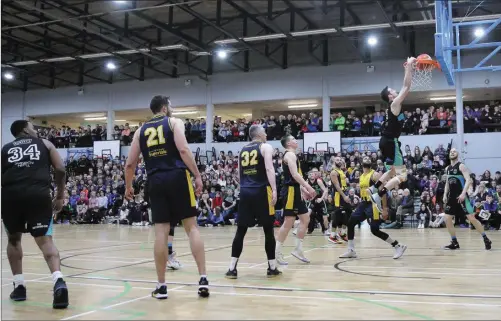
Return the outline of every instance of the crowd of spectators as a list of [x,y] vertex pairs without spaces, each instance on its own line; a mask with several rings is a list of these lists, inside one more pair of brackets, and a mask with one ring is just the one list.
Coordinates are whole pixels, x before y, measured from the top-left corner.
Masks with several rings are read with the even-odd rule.
[[[55,126],[46,127],[40,126],[35,126],[36,129],[40,138],[44,138],[50,141],[58,148],[81,147],[92,147],[94,141],[98,141],[107,140],[107,129],[106,125],[97,124],[94,127],[90,125],[84,126],[80,126],[74,129],[69,126],[63,125],[59,128]],[[122,145],[130,145],[134,132],[140,127],[136,126],[130,126],[127,122],[123,125],[115,125],[111,136],[113,140],[120,140]]]
[[[276,117],[272,115],[260,119],[250,120],[244,118],[233,120],[222,121],[220,117],[214,117],[213,136],[213,142],[225,142],[248,141],[248,130],[252,124],[262,124],[266,129],[269,140],[278,140],[286,134],[290,134],[299,139],[303,137],[304,132],[317,132],[323,130],[322,116],[315,112],[310,113],[280,115]],[[403,131],[403,135],[414,135],[448,133],[456,133],[456,107],[431,106],[426,109],[417,108],[412,110],[404,110],[405,119]],[[370,136],[378,136],[385,118],[385,113],[380,111],[360,113],[354,110],[344,113],[339,112],[331,114],[329,124],[329,131],[340,131],[343,137]],[[63,125],[62,128],[37,126],[40,137],[46,138],[53,142],[58,148],[79,147],[92,147],[93,141],[106,140],[107,134],[106,125],[82,126],[75,129]],[[464,128],[466,133],[501,131],[501,107],[498,102],[497,104],[471,107],[467,104],[464,109]],[[202,119],[185,119],[185,133],[189,143],[203,143],[206,139],[206,120]],[[112,136],[114,140],[120,140],[123,145],[130,145],[133,136],[138,127],[127,124],[114,126]]]
[[[123,196],[125,191],[124,170],[125,158],[106,159],[82,155],[77,159],[70,158],[67,162],[68,177],[64,209],[60,218],[62,223],[119,223],[135,225],[150,225],[148,201],[143,192],[147,179],[143,164],[138,165],[134,182],[136,200],[127,202]],[[443,205],[442,201],[445,184],[444,170],[447,163],[447,149],[442,145],[433,151],[428,146],[421,150],[418,146],[412,150],[406,145],[404,158],[408,171],[408,180],[388,196],[389,218],[381,227],[385,228],[402,228],[409,218],[418,222],[418,227],[443,227]],[[238,167],[238,156],[221,151],[218,155],[214,154],[209,158],[197,157],[198,166],[202,175],[203,187],[202,195],[197,199],[198,221],[199,226],[220,226],[234,224],[238,219],[239,186]],[[341,156],[345,161],[345,172],[348,186],[347,193],[355,207],[360,200],[360,190],[359,179],[362,172],[361,160],[366,156],[372,158],[374,170],[383,173],[385,169],[380,151],[360,151],[356,149],[351,152],[344,151],[333,155],[315,156],[300,154],[303,173],[307,173],[314,167],[319,169],[331,195],[334,193],[329,174],[333,167],[334,156]],[[499,230],[501,223],[501,172],[497,171],[493,176],[488,170],[478,176],[472,174],[473,184],[467,193],[479,219],[487,228]],[[277,189],[282,190],[283,179],[282,160],[283,154],[276,148],[273,158],[276,173]],[[470,227],[464,217],[458,217],[455,223],[461,227]],[[279,193],[276,208],[280,214],[283,196]],[[277,215],[275,224],[280,227],[281,217]],[[487,220],[483,218],[482,212],[490,214]]]

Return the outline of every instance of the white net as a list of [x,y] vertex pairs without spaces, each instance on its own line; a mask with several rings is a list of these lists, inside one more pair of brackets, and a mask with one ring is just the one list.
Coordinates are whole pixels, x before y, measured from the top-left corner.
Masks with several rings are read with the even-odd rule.
[[417,62],[412,65],[413,69],[411,90],[430,90],[432,87],[432,81],[433,71],[435,68],[435,64],[421,63]]

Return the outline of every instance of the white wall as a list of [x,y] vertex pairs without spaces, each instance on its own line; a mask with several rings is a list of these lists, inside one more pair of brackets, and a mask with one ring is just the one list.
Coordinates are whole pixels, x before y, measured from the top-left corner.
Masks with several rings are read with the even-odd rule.
[[[354,95],[378,94],[385,85],[397,88],[401,87],[403,76],[402,60],[374,62],[375,73],[366,73],[366,64],[359,63],[351,64],[341,64],[324,67],[304,67],[281,70],[269,70],[244,73],[233,73],[217,74],[210,77],[210,86],[202,80],[191,76],[192,85],[188,87],[183,85],[186,78],[172,79],[155,79],[142,82],[136,81],[119,82],[114,84],[94,84],[85,86],[85,95],[78,96],[76,87],[66,87],[53,90],[35,90],[26,92],[25,110],[27,116],[82,112],[147,108],[152,96],[159,94],[169,95],[174,106],[183,106],[204,105],[211,102],[215,104],[224,103],[304,98],[316,98],[322,96],[322,82],[326,81],[327,95],[332,97]],[[470,72],[464,78],[464,88],[501,87],[501,73],[489,72]],[[436,71],[432,85],[433,91],[452,90],[447,84],[444,76]],[[2,95],[3,105],[14,105],[18,102],[3,97],[11,94]],[[465,62],[478,60],[482,57],[471,56],[463,58]],[[501,57],[494,57],[492,63],[496,63]],[[484,84],[486,79],[490,80],[489,85]]]
[[23,103],[24,97],[23,93],[19,92],[4,94],[1,95],[1,117],[2,121],[1,125],[2,129],[1,132],[2,136],[1,141],[3,145],[13,140],[14,138],[10,132],[10,127],[12,123],[16,120],[23,119],[24,117]]

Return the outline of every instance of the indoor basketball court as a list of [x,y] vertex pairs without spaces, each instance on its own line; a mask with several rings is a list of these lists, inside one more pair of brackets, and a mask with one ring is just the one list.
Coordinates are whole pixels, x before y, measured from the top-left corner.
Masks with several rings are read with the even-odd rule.
[[480,236],[473,231],[461,230],[458,235],[462,242],[460,251],[446,252],[440,248],[450,240],[444,230],[390,230],[392,237],[409,246],[406,254],[399,260],[392,260],[393,249],[371,235],[367,225],[363,225],[357,236],[358,259],[343,260],[337,257],[346,251],[346,245],[332,245],[318,232],[305,237],[304,250],[312,264],[304,264],[289,255],[294,247],[294,240],[291,236],[283,247],[289,267],[282,267],[283,276],[272,279],[265,278],[267,265],[261,228],[250,229],[245,239],[244,248],[238,267],[239,280],[228,280],[223,277],[229,266],[232,240],[236,229],[232,227],[219,227],[200,229],[205,243],[208,276],[211,283],[211,296],[206,300],[197,297],[198,275],[184,231],[177,227],[174,247],[184,268],[176,271],[167,271],[169,297],[167,301],[153,300],[150,293],[154,289],[156,273],[152,256],[154,235],[152,227],[91,226],[59,226],[55,228],[54,239],[61,253],[62,269],[70,291],[70,305],[67,310],[52,310],[52,282],[42,255],[30,237],[23,237],[25,271],[29,300],[17,303],[11,302],[8,297],[12,284],[4,250],[2,254],[2,317],[6,319],[119,320],[164,319],[411,319],[437,320],[452,319],[497,319],[501,311],[501,273],[498,268],[501,263],[500,250],[495,245],[501,243],[501,236],[490,233],[495,249],[485,252]]

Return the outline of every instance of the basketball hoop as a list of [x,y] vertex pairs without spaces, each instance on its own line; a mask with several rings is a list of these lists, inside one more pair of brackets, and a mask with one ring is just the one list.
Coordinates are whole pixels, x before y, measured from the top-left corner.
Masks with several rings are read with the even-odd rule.
[[[440,70],[440,64],[436,61],[431,58],[428,54],[422,54],[417,57],[415,62],[412,65],[413,72],[412,77],[412,83],[411,88],[415,90],[427,90],[431,89],[433,70],[436,69]],[[407,62],[404,62],[404,68],[407,64]]]

